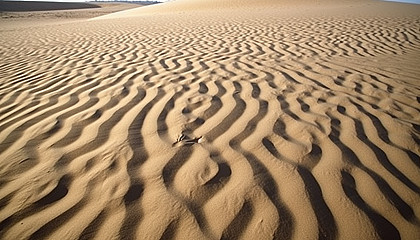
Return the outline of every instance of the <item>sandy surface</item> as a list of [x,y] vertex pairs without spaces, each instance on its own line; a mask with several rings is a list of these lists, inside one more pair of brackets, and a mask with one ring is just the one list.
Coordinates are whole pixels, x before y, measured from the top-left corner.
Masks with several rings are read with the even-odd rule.
[[[84,20],[125,10],[135,8],[142,7],[142,4],[122,3],[110,3],[104,2],[92,4],[94,3],[71,3],[69,7],[67,3],[54,2],[50,8],[58,8],[58,10],[49,11],[44,9],[49,9],[48,2],[40,2],[40,4],[34,4],[30,2],[19,2],[15,5],[9,6],[1,6],[5,3],[0,1],[0,29],[11,29],[26,28],[36,26],[42,26],[63,23],[68,23],[80,20]],[[34,11],[28,11],[32,7]],[[88,7],[90,6],[97,6],[94,8]],[[70,9],[70,7],[76,8],[77,9]]]
[[129,10],[93,19],[70,23],[0,26],[0,239],[315,239],[420,239],[420,67],[420,6],[374,1],[354,1],[196,0],[180,0],[176,2]]
[[89,3],[77,2],[59,2],[37,1],[0,1],[0,12],[12,12],[33,11],[37,11],[60,10],[81,9],[88,8],[101,8],[98,5]]

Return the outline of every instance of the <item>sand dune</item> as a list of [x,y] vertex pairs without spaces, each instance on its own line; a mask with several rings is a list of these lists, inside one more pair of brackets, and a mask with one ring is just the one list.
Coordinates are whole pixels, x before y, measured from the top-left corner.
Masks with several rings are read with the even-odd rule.
[[187,0],[125,11],[90,21],[0,30],[0,239],[336,239],[420,239],[420,209],[420,71],[418,67],[420,56],[420,6],[374,1],[318,1],[314,4],[267,0],[256,9],[255,1],[215,1],[215,6],[203,1],[183,13],[170,11],[171,6],[185,7],[192,2]]
[[[32,23],[32,25],[36,25],[55,24],[59,21],[64,20],[88,19],[108,14],[133,8],[141,7],[143,5],[128,3],[119,3],[105,2],[93,4],[83,3],[40,2],[24,1],[17,1],[13,2],[9,1],[0,1],[0,28],[4,28],[7,27],[12,29],[20,26],[27,27]],[[43,22],[39,20],[47,20]]]
[[0,1],[0,12],[8,12],[13,11],[11,12],[32,11],[37,11],[60,10],[79,9],[90,8],[99,8],[100,6],[95,4],[76,2],[52,2],[32,1],[28,2],[18,1]]

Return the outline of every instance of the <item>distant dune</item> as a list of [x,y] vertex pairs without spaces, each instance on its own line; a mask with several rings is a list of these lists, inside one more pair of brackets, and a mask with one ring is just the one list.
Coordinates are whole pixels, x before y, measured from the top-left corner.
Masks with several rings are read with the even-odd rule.
[[[0,16],[0,26],[14,27],[21,26],[30,26],[49,24],[54,24],[60,22],[79,19],[87,19],[125,10],[143,6],[140,4],[116,2],[100,2],[93,4],[89,4],[69,3],[72,8],[68,8],[69,4],[65,3],[61,3],[43,2],[39,4],[34,4],[31,2],[19,2],[13,6],[7,7],[0,2],[0,7],[2,9]],[[49,9],[56,9],[54,10],[47,10]],[[40,22],[42,20],[45,22]]]
[[59,2],[27,1],[0,1],[0,11],[7,12],[11,12],[34,11],[40,11],[63,10],[76,9],[93,8],[100,8],[100,6],[91,3],[75,2]]
[[[420,239],[420,6],[372,0],[180,0],[162,4],[126,10],[95,18],[60,20],[72,11],[46,11],[39,15],[29,12],[22,16],[0,21],[0,239],[296,239]],[[88,10],[78,10],[83,17],[96,16],[98,9]]]

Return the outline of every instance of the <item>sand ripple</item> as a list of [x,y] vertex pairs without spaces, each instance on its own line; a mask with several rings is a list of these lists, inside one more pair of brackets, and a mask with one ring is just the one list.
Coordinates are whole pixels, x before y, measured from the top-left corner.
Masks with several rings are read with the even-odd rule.
[[276,9],[250,13],[237,12],[216,18],[210,13],[185,17],[168,15],[111,20],[3,31],[0,38],[0,239],[110,238],[169,239],[248,239],[257,237],[261,239],[333,239],[337,238],[358,239],[376,238],[393,239],[415,239],[419,238],[420,194],[420,93],[418,60],[420,45],[420,18],[407,16],[308,16],[284,17]]

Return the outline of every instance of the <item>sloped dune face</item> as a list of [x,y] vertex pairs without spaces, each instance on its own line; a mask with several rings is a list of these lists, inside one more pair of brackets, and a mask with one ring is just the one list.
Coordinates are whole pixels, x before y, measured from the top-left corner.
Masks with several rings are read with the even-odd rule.
[[176,0],[146,7],[147,8],[139,8],[120,12],[96,18],[97,19],[110,19],[154,15],[168,14],[173,13],[184,14],[194,12],[203,12],[210,11],[225,15],[230,15],[232,11],[252,11],[264,9],[266,10],[275,8],[280,9],[295,7],[316,6],[329,7],[338,5],[368,3],[375,0],[319,0],[315,1],[305,0],[229,0],[231,1],[223,0]]
[[420,18],[417,6],[366,1],[361,4],[309,6],[290,8],[272,7],[257,11],[234,10],[229,14],[220,14],[210,11],[153,15],[77,22],[66,24],[0,30],[0,239],[318,239],[419,239],[420,194],[420,72],[418,65],[420,46]]

